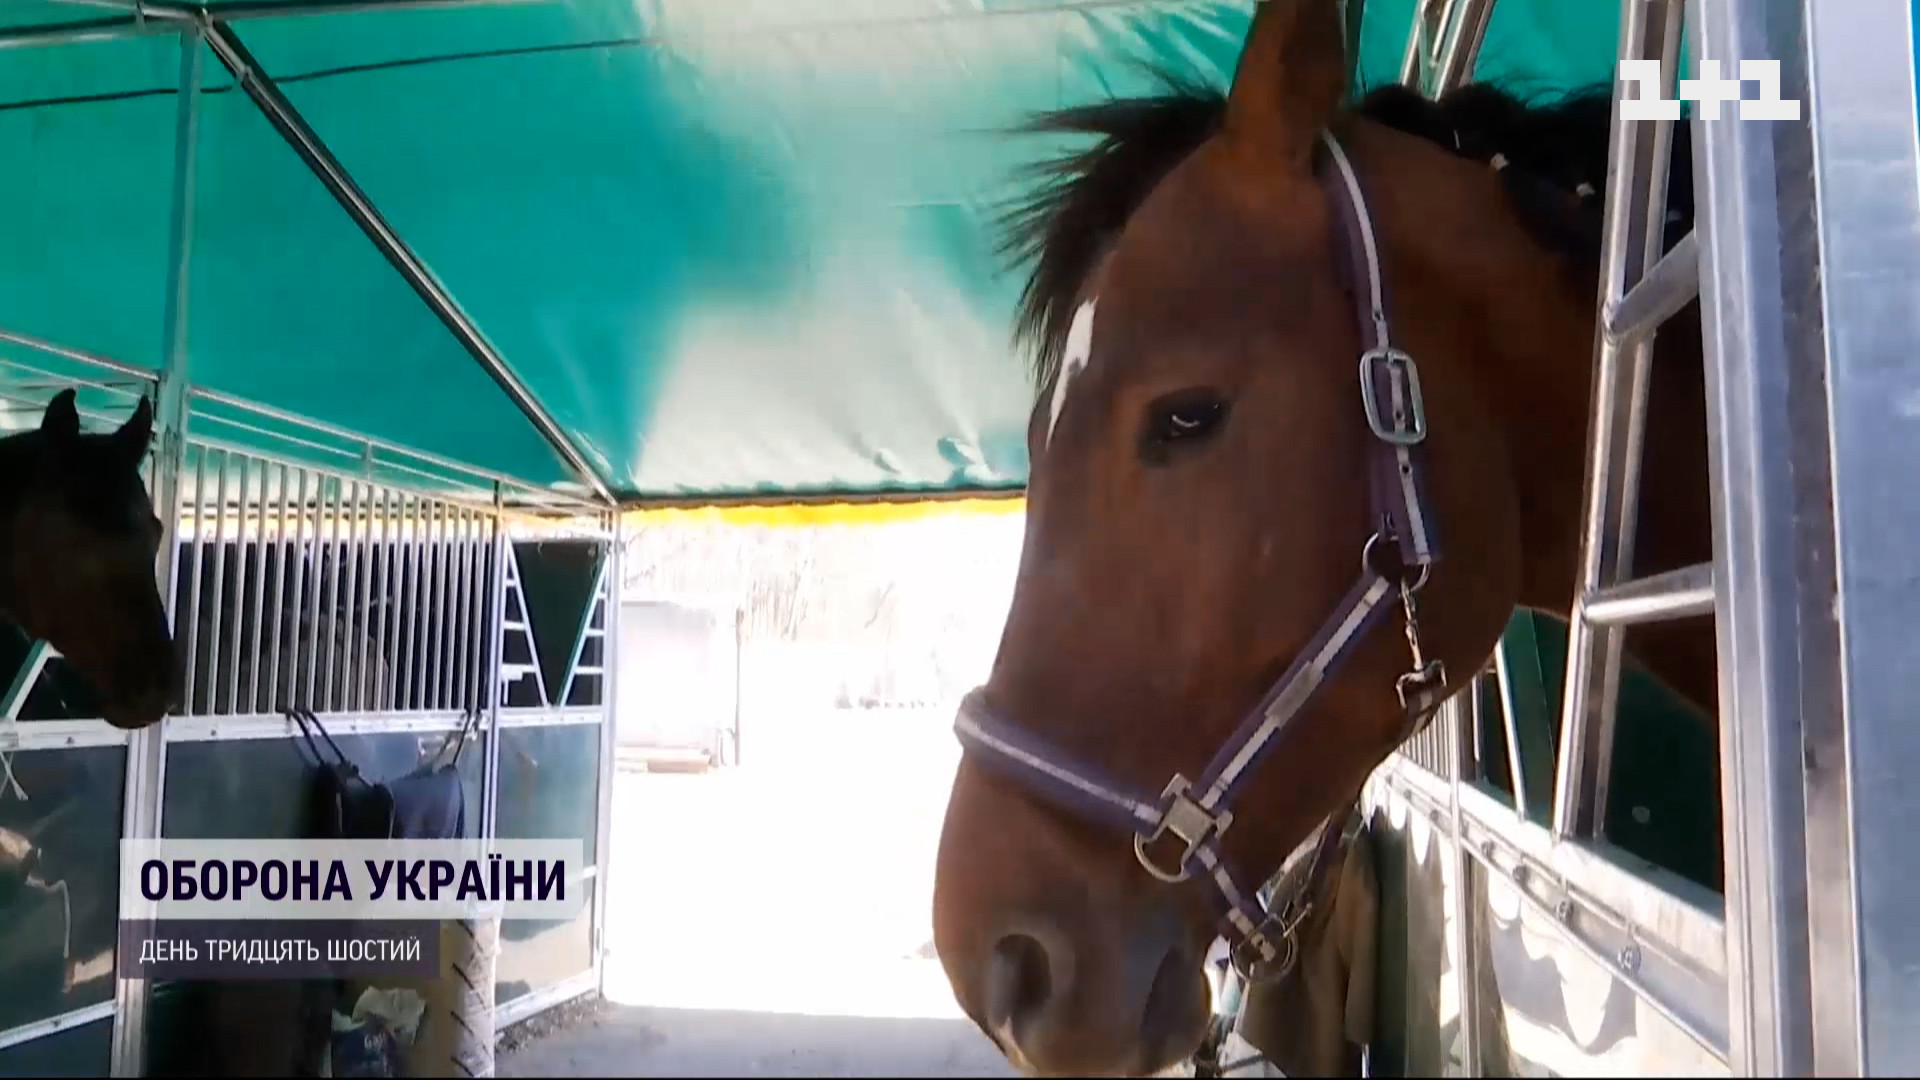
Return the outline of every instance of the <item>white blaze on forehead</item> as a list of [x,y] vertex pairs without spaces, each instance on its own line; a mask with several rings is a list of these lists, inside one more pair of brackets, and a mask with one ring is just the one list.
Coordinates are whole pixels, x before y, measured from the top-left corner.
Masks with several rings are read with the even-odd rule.
[[1096,300],[1088,300],[1077,310],[1064,346],[1060,368],[1056,379],[1051,401],[1047,440],[1049,444],[1066,399],[1068,388],[1075,375],[1085,368],[1090,358]]

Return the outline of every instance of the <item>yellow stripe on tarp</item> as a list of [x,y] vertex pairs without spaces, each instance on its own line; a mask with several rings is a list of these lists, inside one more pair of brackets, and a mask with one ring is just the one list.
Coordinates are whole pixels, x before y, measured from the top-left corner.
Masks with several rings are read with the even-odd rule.
[[635,527],[681,525],[723,525],[749,527],[798,527],[863,524],[885,524],[957,516],[998,516],[1024,512],[1024,497],[1011,496],[898,502],[849,502],[767,505],[672,507],[627,511],[623,516],[623,524]]

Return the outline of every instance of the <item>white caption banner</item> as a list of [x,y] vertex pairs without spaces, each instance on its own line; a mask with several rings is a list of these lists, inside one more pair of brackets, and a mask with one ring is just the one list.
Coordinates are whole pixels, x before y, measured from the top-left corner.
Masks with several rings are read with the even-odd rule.
[[382,920],[500,918],[530,920],[570,920],[585,910],[587,894],[583,843],[577,839],[336,840],[162,839],[121,840],[120,890],[122,918],[174,920]]

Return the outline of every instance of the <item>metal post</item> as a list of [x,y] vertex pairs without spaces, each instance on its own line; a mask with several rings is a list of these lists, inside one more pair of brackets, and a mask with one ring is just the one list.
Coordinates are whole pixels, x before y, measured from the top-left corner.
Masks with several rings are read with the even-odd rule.
[[612,826],[616,769],[619,675],[620,603],[622,575],[622,524],[617,512],[605,516],[610,530],[606,560],[599,582],[603,621],[601,641],[601,726],[598,799],[594,857],[598,875],[591,919],[591,952],[596,990],[604,987],[605,928],[611,882]]
[[373,204],[240,41],[232,28],[214,20],[206,21],[207,42],[261,112],[367,236],[461,344],[515,404],[577,476],[608,504],[615,503],[612,493],[565,432],[422,261],[383,218]]
[[[188,420],[188,321],[196,176],[199,97],[202,78],[202,40],[197,28],[180,32],[181,63],[176,120],[176,145],[162,369],[157,387],[156,427],[159,433],[159,450],[154,463],[153,500],[165,528],[156,571],[170,618],[176,609],[175,571],[180,517],[180,477],[184,466]],[[165,775],[164,721],[131,734],[127,749],[122,836],[131,840],[159,836]],[[145,979],[118,979],[116,985],[110,1072],[115,1077],[144,1076],[150,987]],[[137,913],[122,911],[123,920]]]
[[1453,975],[1456,981],[1457,1022],[1461,1041],[1461,1065],[1465,1076],[1474,1077],[1487,1075],[1480,1058],[1477,990],[1479,983],[1477,943],[1474,934],[1474,914],[1479,904],[1475,878],[1475,868],[1464,829],[1461,793],[1473,766],[1472,735],[1477,726],[1478,678],[1443,703],[1441,721],[1446,742],[1449,776],[1447,871],[1453,887],[1446,892],[1446,920],[1450,948],[1454,951]]
[[[1718,120],[1693,120],[1710,467],[1713,501],[1725,877],[1730,1067],[1734,1076],[1815,1076],[1809,960],[1808,858],[1801,755],[1820,746],[1803,742],[1803,725],[1826,711],[1838,715],[1839,640],[1833,625],[1833,516],[1827,476],[1826,394],[1809,116],[1799,123],[1743,121],[1724,112]],[[1801,0],[1697,0],[1689,21],[1694,58],[1779,60],[1782,98],[1804,98],[1805,60]]]
[[498,768],[500,759],[501,713],[505,691],[502,675],[506,613],[506,578],[509,541],[504,516],[504,495],[502,486],[496,482],[492,523],[491,621],[488,630],[489,645],[484,670],[486,692],[485,745],[482,791],[482,837],[491,838],[497,836]]
[[[1804,4],[1807,75],[1802,120],[1810,129],[1823,339],[1826,425],[1810,424],[1801,442],[1819,439],[1830,455],[1831,581],[1837,588],[1837,605],[1807,613],[1821,619],[1822,644],[1836,661],[1824,706],[1804,713],[1814,1075],[1888,1076],[1920,1073],[1920,930],[1911,917],[1920,865],[1912,830],[1920,815],[1920,730],[1915,725],[1913,692],[1920,667],[1920,637],[1912,631],[1920,600],[1915,562],[1920,546],[1920,499],[1914,498],[1912,471],[1920,456],[1920,238],[1920,150],[1916,150],[1915,10],[1908,0],[1858,0],[1843,6]],[[1743,51],[1702,55],[1749,58],[1760,54]],[[1757,127],[1722,119],[1721,126]]]

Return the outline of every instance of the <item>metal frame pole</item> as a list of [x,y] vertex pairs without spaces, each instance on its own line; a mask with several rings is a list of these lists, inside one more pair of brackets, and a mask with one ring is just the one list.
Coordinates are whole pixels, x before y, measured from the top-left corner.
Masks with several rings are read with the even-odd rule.
[[1804,712],[1813,1074],[1878,1076],[1920,1073],[1920,935],[1910,914],[1920,863],[1911,832],[1920,811],[1920,728],[1914,727],[1913,696],[1920,646],[1912,624],[1920,609],[1920,580],[1913,568],[1920,531],[1920,502],[1911,495],[1913,464],[1920,459],[1920,354],[1920,148],[1916,148],[1915,10],[1908,0],[1856,0],[1839,11],[1832,4],[1805,3],[1806,90],[1801,119],[1811,133],[1811,177],[1817,236],[1826,417],[1810,419],[1795,442],[1819,442],[1828,455],[1831,560],[1820,580],[1835,587],[1833,607],[1816,610],[1820,642],[1832,659],[1825,706]]
[[[181,59],[162,371],[157,384],[156,423],[160,442],[153,470],[153,497],[165,529],[156,572],[170,618],[176,607],[175,570],[180,520],[180,484],[188,422],[188,333],[192,243],[197,182],[197,143],[203,60],[202,36],[191,26],[180,31]],[[132,733],[128,741],[122,832],[123,839],[142,839],[160,836],[165,775],[164,721]],[[117,979],[110,1070],[115,1077],[135,1077],[145,1074],[148,1008],[151,988],[145,979]],[[137,914],[121,911],[121,920]]]
[[203,23],[208,44],[260,111],[415,292],[528,419],[579,478],[610,506],[616,502],[609,488],[556,421],[436,277],[390,225],[241,42],[231,27],[209,18]]
[[1473,914],[1481,904],[1473,861],[1463,823],[1462,789],[1468,784],[1474,762],[1473,735],[1478,726],[1478,677],[1442,704],[1442,730],[1446,740],[1449,795],[1446,855],[1446,872],[1453,886],[1446,893],[1447,936],[1454,955],[1452,975],[1456,981],[1456,1013],[1464,1074],[1470,1077],[1486,1075],[1480,1046],[1479,943],[1475,938]]
[[285,0],[211,0],[207,2],[190,2],[186,0],[53,0],[73,6],[126,11],[148,20],[196,21],[206,16],[223,21],[246,19],[419,9],[437,9],[558,3],[562,0]]
[[511,544],[504,515],[504,500],[501,486],[496,483],[491,545],[494,557],[489,589],[492,597],[488,652],[485,668],[486,688],[486,707],[481,819],[482,837],[491,839],[497,836],[498,770],[500,758],[501,714],[506,688],[502,678],[507,594],[507,567]]
[[107,17],[33,26],[0,28],[0,49],[52,46],[109,41],[174,31],[174,27],[163,23],[144,23],[132,18]]
[[611,882],[612,828],[614,796],[619,676],[622,565],[621,520],[618,513],[606,515],[610,530],[606,562],[601,575],[603,614],[601,645],[602,728],[600,740],[599,783],[594,855],[597,872],[590,936],[595,988],[604,988],[606,938],[605,931]]
[[[1730,1068],[1734,1075],[1815,1076],[1810,975],[1808,846],[1802,764],[1804,726],[1829,709],[1837,715],[1839,640],[1833,629],[1831,492],[1826,483],[1825,382],[1809,113],[1799,122],[1753,122],[1730,116],[1693,122],[1710,469],[1713,501],[1725,875]],[[1689,19],[1694,58],[1780,60],[1783,98],[1804,96],[1803,0],[1697,0]]]

